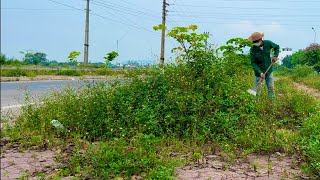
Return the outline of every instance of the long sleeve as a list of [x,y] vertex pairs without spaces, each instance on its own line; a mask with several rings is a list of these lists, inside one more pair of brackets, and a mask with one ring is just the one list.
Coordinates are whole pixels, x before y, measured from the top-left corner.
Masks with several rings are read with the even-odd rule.
[[250,50],[251,64],[256,75],[260,74],[259,75],[262,73],[262,72],[258,65],[257,64],[255,60],[254,54],[252,50],[253,49]]
[[279,53],[280,47],[279,45],[274,43],[271,41],[270,42],[271,49],[272,47],[274,50],[274,56],[277,57],[278,57]]

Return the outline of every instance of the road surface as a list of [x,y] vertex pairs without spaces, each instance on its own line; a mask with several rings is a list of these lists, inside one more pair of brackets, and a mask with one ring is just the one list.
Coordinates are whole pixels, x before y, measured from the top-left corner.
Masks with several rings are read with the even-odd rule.
[[32,101],[37,102],[41,96],[43,96],[49,93],[51,92],[49,91],[60,89],[67,86],[81,86],[85,84],[87,82],[94,82],[94,80],[88,80],[84,81],[78,80],[57,80],[53,81],[39,81],[17,82],[1,82],[1,112],[4,110],[12,109],[21,107],[24,103],[25,98],[28,93],[28,96],[32,98]]

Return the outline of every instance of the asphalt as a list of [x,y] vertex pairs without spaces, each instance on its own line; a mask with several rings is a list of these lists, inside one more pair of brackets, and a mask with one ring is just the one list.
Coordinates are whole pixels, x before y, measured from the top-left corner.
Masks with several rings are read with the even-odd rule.
[[85,80],[87,81],[79,80],[51,80],[49,81],[35,81],[13,82],[1,82],[1,113],[18,109],[22,106],[26,104],[26,96],[31,100],[27,103],[38,103],[40,98],[50,93],[51,91],[60,89],[67,86],[83,86],[87,82],[93,82],[93,80]]

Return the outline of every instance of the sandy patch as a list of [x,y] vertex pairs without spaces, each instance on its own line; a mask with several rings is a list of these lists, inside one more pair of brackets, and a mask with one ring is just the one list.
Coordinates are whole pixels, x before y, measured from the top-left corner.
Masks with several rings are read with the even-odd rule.
[[14,179],[22,177],[29,177],[27,178],[34,176],[38,173],[43,172],[45,173],[54,169],[56,165],[55,163],[54,152],[49,150],[41,151],[42,152],[34,151],[18,152],[17,150],[11,149],[1,154],[1,179],[4,180]]
[[246,158],[242,159],[237,159],[232,163],[225,162],[221,156],[211,155],[207,156],[201,160],[199,164],[197,163],[183,167],[177,168],[176,172],[178,176],[176,178],[183,180],[209,180],[207,179],[216,180],[225,180],[229,179],[231,180],[238,179],[236,180],[248,179],[267,180],[271,179],[275,180],[280,179],[301,179],[305,178],[297,166],[298,162],[296,158],[283,155],[279,153],[278,154],[274,154],[269,157],[268,155],[261,155],[249,154]]

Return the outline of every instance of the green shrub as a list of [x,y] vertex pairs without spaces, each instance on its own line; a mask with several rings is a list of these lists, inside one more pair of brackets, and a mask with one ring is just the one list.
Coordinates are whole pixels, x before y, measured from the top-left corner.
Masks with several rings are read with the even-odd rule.
[[298,65],[294,67],[291,71],[291,72],[290,76],[294,79],[296,79],[306,77],[314,73],[314,71],[313,67],[306,65]]
[[28,73],[26,73],[28,72],[18,67],[17,68],[11,69],[1,69],[1,76],[13,77],[26,76],[27,76]]
[[76,70],[69,69],[67,70],[59,70],[57,73],[57,75],[74,76],[81,76],[82,75],[80,71]]
[[84,178],[97,179],[107,179],[122,178],[129,179],[134,175],[139,175],[146,179],[173,179],[174,167],[162,159],[157,157],[156,145],[162,140],[160,139],[151,134],[152,135],[140,135],[133,137],[129,143],[120,139],[116,140],[111,143],[101,142],[88,146],[85,152],[86,156],[83,156],[78,153],[72,157],[70,166],[69,167],[72,172],[79,175]]
[[299,142],[301,145],[303,150],[303,154],[307,160],[310,171],[319,176],[320,174],[320,112],[318,107],[318,112],[310,117],[306,118],[303,122],[300,134],[301,134],[301,137]]

